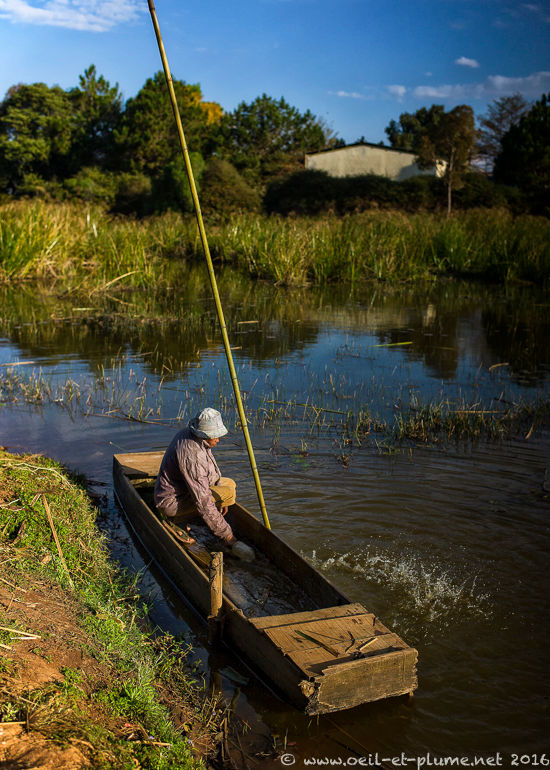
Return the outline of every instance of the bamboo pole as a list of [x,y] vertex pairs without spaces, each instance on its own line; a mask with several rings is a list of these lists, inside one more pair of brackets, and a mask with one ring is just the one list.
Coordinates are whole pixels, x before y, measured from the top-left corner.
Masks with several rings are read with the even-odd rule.
[[248,428],[232,354],[209,247],[193,172],[179,111],[171,74],[163,43],[159,25],[153,0],[148,0],[148,4],[166,80],[188,178],[203,250],[207,265],[221,331],[223,343],[227,360],[236,401],[237,408],[247,449],[254,480],[263,521],[266,528],[271,529],[270,525]]

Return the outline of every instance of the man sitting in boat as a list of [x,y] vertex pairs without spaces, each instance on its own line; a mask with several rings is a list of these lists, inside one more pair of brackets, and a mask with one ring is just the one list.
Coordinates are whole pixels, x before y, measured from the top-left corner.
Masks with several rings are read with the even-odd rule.
[[[245,559],[255,558],[252,549],[236,539],[229,524],[224,517],[236,498],[236,483],[232,478],[222,477],[211,450],[227,432],[220,413],[212,408],[205,408],[189,422],[188,426],[176,434],[166,451],[161,464],[154,490],[154,498],[158,511],[180,526],[200,516],[212,532],[232,548],[235,555]],[[189,536],[188,544],[195,541]]]

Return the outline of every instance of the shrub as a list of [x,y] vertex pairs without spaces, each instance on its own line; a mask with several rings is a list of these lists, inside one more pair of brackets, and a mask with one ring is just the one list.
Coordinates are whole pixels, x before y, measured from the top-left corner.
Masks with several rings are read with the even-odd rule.
[[97,167],[85,167],[79,171],[77,175],[65,181],[64,186],[71,196],[88,202],[99,203],[104,203],[108,206],[112,206],[114,202],[117,191],[117,179],[112,173],[103,171]]
[[400,190],[398,184],[383,176],[369,174],[337,179],[335,187],[336,197],[336,207],[339,213],[356,212],[379,207],[390,207],[399,208],[400,198]]
[[225,216],[241,212],[259,211],[261,207],[261,200],[257,191],[251,187],[233,165],[225,160],[212,158],[207,165],[203,174],[202,183],[201,203],[206,213],[221,216]]
[[506,205],[506,198],[501,185],[497,185],[484,174],[479,172],[471,172],[466,177],[464,181],[464,186],[454,192],[454,202],[457,207],[465,209],[482,207],[487,208],[495,207],[499,208]]
[[46,199],[63,199],[63,194],[62,185],[55,180],[45,180],[33,171],[24,175],[21,182],[18,186],[17,191],[17,197],[32,197]]
[[[184,161],[183,156],[179,155],[176,159],[166,166],[159,177],[153,181],[153,207],[155,212],[160,213],[167,210],[174,210],[192,214],[194,207],[187,172]],[[201,185],[201,180],[205,164],[204,160],[201,154],[197,152],[191,152],[190,157],[196,187],[199,192]]]
[[444,184],[442,180],[428,175],[423,175],[410,178],[399,183],[401,204],[404,209],[412,212],[421,210],[425,211],[438,209],[438,207],[446,204],[446,192]]
[[436,207],[443,194],[442,181],[429,177],[419,177],[401,182],[396,182],[383,176],[375,175],[361,175],[350,177],[331,177],[326,172],[313,170],[304,170],[274,182],[269,185],[264,198],[264,207],[268,213],[307,215],[312,216],[332,211],[341,214],[359,212],[375,208],[403,208],[407,210],[430,209]]
[[122,173],[117,176],[117,187],[112,208],[114,212],[126,214],[136,214],[140,217],[152,212],[152,182],[149,177],[139,173]]
[[335,184],[336,180],[325,172],[312,170],[303,170],[272,182],[267,188],[264,198],[264,207],[268,213],[311,215],[322,213],[333,206],[336,197]]

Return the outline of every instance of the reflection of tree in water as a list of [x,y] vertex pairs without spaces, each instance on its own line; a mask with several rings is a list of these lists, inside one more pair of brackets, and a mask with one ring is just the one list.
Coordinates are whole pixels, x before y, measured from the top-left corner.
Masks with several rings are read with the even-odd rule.
[[538,384],[547,377],[550,348],[550,337],[548,333],[548,305],[537,303],[532,288],[515,287],[507,290],[505,296],[500,289],[485,286],[451,283],[445,288],[439,285],[423,296],[417,294],[402,298],[407,304],[406,317],[399,327],[378,334],[381,343],[393,343],[409,341],[413,344],[402,348],[411,361],[421,360],[438,378],[451,379],[455,377],[461,357],[468,356],[476,366],[482,365],[487,368],[496,363],[509,363],[511,378],[523,384]]
[[458,320],[457,316],[449,313],[438,311],[434,305],[430,303],[423,308],[410,308],[407,320],[407,328],[392,330],[378,334],[381,344],[393,344],[405,342],[411,342],[411,346],[403,346],[403,350],[411,361],[422,361],[432,372],[436,377],[444,379],[452,379],[456,374],[459,358],[456,342]]
[[443,379],[453,379],[456,375],[462,348],[461,336],[464,332],[464,327],[470,325],[483,298],[480,294],[480,287],[468,286],[461,283],[449,282],[437,284],[423,293],[412,289],[408,296],[401,296],[400,301],[404,303],[405,316],[401,327],[378,334],[382,344],[405,342],[412,342],[411,346],[403,346],[403,351],[411,361],[422,361],[434,376]]
[[[466,356],[485,365],[508,362],[515,377],[542,377],[541,363],[549,361],[548,308],[533,301],[534,290],[518,287],[504,290],[472,283],[442,282],[425,286],[371,284],[354,287],[344,285],[290,289],[256,281],[227,269],[219,271],[219,288],[235,360],[252,361],[257,367],[271,366],[273,360],[304,349],[316,342],[322,330],[328,328],[351,334],[376,333],[381,343],[413,342],[400,348],[411,361],[422,361],[438,379],[456,378],[460,358]],[[137,354],[145,371],[161,373],[166,381],[178,378],[191,366],[198,364],[208,351],[221,351],[221,337],[206,270],[199,267],[174,269],[172,264],[170,278],[175,288],[121,291],[116,296],[100,295],[59,297],[46,288],[29,285],[0,288],[0,332],[20,347],[23,356],[33,360],[47,355],[49,365],[77,359],[96,373],[126,354]]]
[[[150,371],[162,372],[167,381],[199,360],[205,351],[221,349],[221,335],[206,273],[198,268],[180,274],[177,289],[169,290],[120,292],[117,297],[59,298],[46,288],[28,286],[3,289],[0,298],[3,309],[0,330],[19,346],[23,356],[33,359],[47,355],[49,364],[62,363],[68,359],[84,356],[91,369],[98,371],[124,354],[132,353],[144,356],[143,366]],[[245,357],[258,362],[291,352],[316,340],[319,323],[300,324],[303,308],[316,305],[315,293],[294,292],[290,303],[288,293],[267,284],[256,283],[226,271],[219,282],[226,322],[236,358]],[[253,324],[241,323],[253,319]]]
[[541,385],[548,377],[550,366],[550,303],[534,302],[530,290],[516,288],[507,292],[505,300],[499,303],[491,303],[483,309],[482,318],[488,344],[495,353],[497,361],[509,363],[509,376],[516,382],[526,385]]

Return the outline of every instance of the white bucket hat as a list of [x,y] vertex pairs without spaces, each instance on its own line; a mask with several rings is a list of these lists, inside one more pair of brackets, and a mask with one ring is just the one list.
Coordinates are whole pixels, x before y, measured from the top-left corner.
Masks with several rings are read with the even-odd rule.
[[189,422],[189,428],[195,436],[205,439],[212,439],[219,438],[226,435],[228,431],[224,425],[222,419],[220,412],[212,408],[205,408]]

